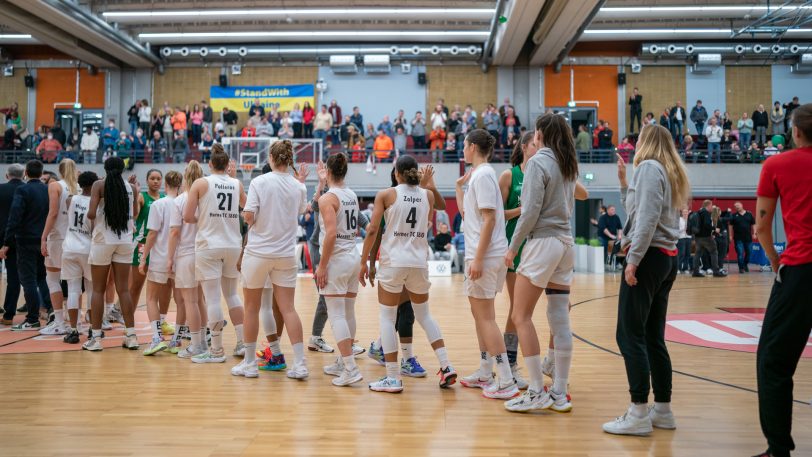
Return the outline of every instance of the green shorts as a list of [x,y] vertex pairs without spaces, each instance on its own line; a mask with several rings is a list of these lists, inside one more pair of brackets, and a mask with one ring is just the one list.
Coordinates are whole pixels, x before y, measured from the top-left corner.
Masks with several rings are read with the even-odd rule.
[[516,273],[517,270],[521,261],[521,257],[522,253],[525,243],[522,243],[522,244],[513,262],[514,263],[513,268],[508,268],[507,272],[512,273]]
[[[140,265],[141,256],[143,252],[145,247],[144,243],[137,243],[133,252],[132,266],[136,266],[136,267]],[[148,256],[145,265],[149,267],[149,256]]]

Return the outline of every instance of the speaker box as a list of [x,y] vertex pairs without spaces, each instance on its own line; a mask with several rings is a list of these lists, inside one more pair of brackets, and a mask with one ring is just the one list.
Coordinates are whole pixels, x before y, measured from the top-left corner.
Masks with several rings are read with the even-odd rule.
[[626,74],[624,73],[620,73],[617,75],[617,79],[618,85],[622,85],[621,86],[626,84]]
[[426,77],[426,73],[422,72],[419,72],[418,75],[418,83],[421,85],[425,85],[427,81]]
[[24,83],[27,88],[33,88],[35,85],[35,81],[33,76],[29,75],[25,75],[24,78]]
[[224,88],[228,86],[228,82],[227,75],[223,74],[219,75],[219,86]]

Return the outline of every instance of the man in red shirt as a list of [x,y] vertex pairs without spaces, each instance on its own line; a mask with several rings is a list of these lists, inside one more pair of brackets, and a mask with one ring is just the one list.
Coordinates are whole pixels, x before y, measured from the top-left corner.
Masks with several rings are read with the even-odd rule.
[[[768,441],[768,450],[759,456],[787,457],[795,447],[791,434],[793,397],[792,392],[793,383],[792,378],[812,330],[812,307],[809,302],[809,285],[812,281],[812,210],[809,203],[812,198],[812,179],[807,171],[812,169],[812,103],[794,109],[792,115],[792,135],[797,149],[770,157],[763,164],[757,192],[757,230],[758,238],[776,275],[764,318],[757,355],[757,373],[760,421],[763,433]],[[775,249],[771,228],[778,200],[780,200],[788,247],[780,257]]]

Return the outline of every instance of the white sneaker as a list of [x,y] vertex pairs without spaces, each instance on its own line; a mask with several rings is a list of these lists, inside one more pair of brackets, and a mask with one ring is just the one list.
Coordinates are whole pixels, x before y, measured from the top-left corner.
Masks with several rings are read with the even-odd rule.
[[339,377],[332,380],[332,384],[340,387],[344,386],[348,386],[364,379],[361,373],[359,368],[356,366],[351,369],[344,369]]
[[246,347],[243,341],[237,341],[236,345],[234,349],[233,354],[235,357],[244,357],[245,355]]
[[563,413],[571,411],[572,407],[570,396],[566,393],[560,394],[553,392],[551,388],[549,389],[545,387],[541,402],[542,402],[542,409],[550,409],[554,411]]
[[140,346],[137,339],[137,337],[134,333],[133,335],[129,335],[125,336],[122,345],[123,348],[131,350],[138,350]]
[[287,371],[287,377],[294,379],[301,379],[299,380],[306,379],[309,375],[309,371],[304,363],[294,363],[293,367]]
[[200,354],[192,357],[192,362],[197,363],[224,363],[226,359],[224,350],[220,349],[219,353],[212,350],[207,351]]
[[549,359],[546,355],[542,362],[542,373],[553,381],[555,376],[555,364],[554,359]]
[[676,422],[674,417],[673,412],[669,411],[668,413],[661,413],[657,412],[654,406],[649,406],[648,417],[650,418],[652,426],[656,428],[664,429],[668,430],[672,430],[676,429]]
[[515,380],[511,379],[505,385],[500,382],[495,382],[490,386],[484,389],[482,395],[487,398],[506,400],[513,398],[521,393]]
[[344,370],[344,366],[343,362],[341,358],[337,358],[333,364],[324,366],[323,370],[325,374],[333,376],[341,376]]
[[311,336],[309,340],[308,346],[308,350],[317,352],[330,353],[334,352],[334,349],[326,343],[326,341],[320,336]]
[[101,326],[102,330],[112,330],[113,328],[112,324],[108,321],[107,317],[105,316],[102,321]]
[[95,351],[102,351],[103,347],[101,343],[101,338],[93,338],[86,341],[82,346],[83,351],[84,350],[97,352]]
[[495,382],[495,378],[492,373],[490,376],[483,377],[478,370],[471,375],[460,378],[460,382],[464,387],[473,388],[477,388],[486,389],[490,387]]
[[386,376],[381,378],[377,381],[373,382],[368,385],[370,390],[378,392],[398,393],[403,391],[403,386],[402,381],[396,379],[391,377]]
[[517,364],[513,364],[511,367],[511,372],[519,390],[526,390],[529,386],[528,382],[524,379],[520,372],[521,368]]
[[603,430],[608,433],[618,435],[629,435],[644,436],[649,434],[653,431],[651,418],[648,415],[642,418],[634,417],[631,412],[631,406],[623,416],[618,417],[614,420],[603,424]]
[[367,349],[353,342],[352,349],[353,356],[356,356],[365,353]]
[[39,330],[39,335],[63,335],[68,333],[69,329],[68,325],[64,323],[59,324],[54,321],[54,322]]
[[531,389],[528,389],[519,396],[505,402],[504,406],[506,410],[513,412],[524,412],[537,409],[543,409],[541,401],[543,396],[543,392],[536,392]]
[[257,364],[253,362],[247,362],[245,359],[231,369],[231,374],[234,376],[243,376],[247,378],[258,378],[258,371]]
[[121,314],[121,310],[114,306],[106,318],[109,322],[117,322],[123,325],[125,324],[124,318],[122,312]]
[[197,347],[193,345],[190,345],[185,348],[179,351],[177,355],[178,357],[183,359],[187,359],[205,352],[205,349],[201,347]]

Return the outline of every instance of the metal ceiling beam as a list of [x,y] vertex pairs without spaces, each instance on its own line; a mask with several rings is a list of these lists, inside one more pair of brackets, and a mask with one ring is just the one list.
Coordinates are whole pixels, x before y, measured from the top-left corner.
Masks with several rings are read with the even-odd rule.
[[590,23],[592,13],[597,5],[606,0],[578,0],[580,1],[555,2],[555,7],[550,9],[542,19],[533,34],[533,41],[538,44],[531,54],[530,65],[551,65],[572,40],[581,34],[584,27]]
[[[800,5],[792,5],[793,1],[789,0],[780,6],[774,9],[769,11],[752,23],[744,27],[737,30],[733,30],[730,37],[733,38],[745,34],[750,34],[769,33],[775,36],[779,36],[791,29],[799,27],[810,22],[811,15],[809,11],[802,8],[812,6],[812,0],[808,0]],[[783,22],[791,21],[795,18],[795,23],[782,25]],[[799,6],[800,8],[786,8],[789,6]]]
[[606,0],[599,0],[590,13],[585,19],[572,38],[567,43],[563,50],[561,51],[556,59],[554,66],[554,70],[557,74],[560,72],[565,58],[568,56],[582,35],[584,31],[589,25],[598,13],[603,5],[606,3]]
[[547,0],[536,0],[538,1],[509,2],[504,13],[507,17],[507,22],[498,29],[494,47],[492,65],[513,65],[521,52],[534,25]]

